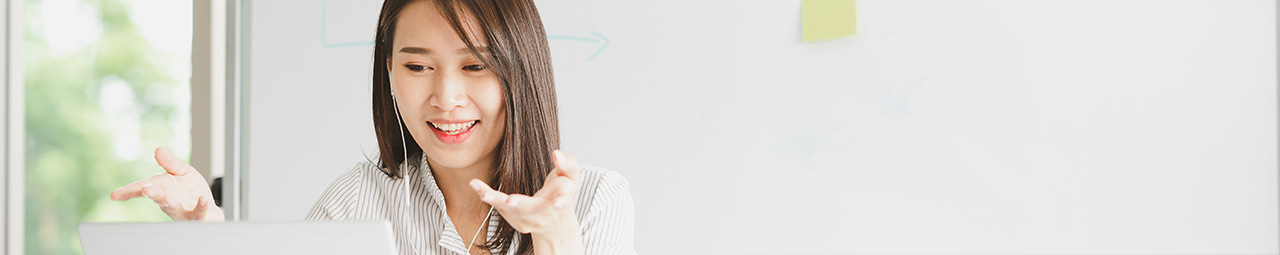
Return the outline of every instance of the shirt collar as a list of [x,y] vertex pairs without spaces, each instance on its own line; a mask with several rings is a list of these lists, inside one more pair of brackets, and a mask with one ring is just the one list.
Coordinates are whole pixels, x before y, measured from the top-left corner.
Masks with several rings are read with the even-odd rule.
[[[462,240],[451,220],[448,216],[445,201],[443,194],[438,185],[424,156],[420,165],[422,170],[418,173],[420,180],[427,188],[428,195],[432,202],[437,205],[434,209],[439,210],[440,219],[443,223],[438,233],[439,239],[437,245],[458,253],[469,254],[468,249],[464,248],[470,240]],[[490,217],[486,236],[490,237],[494,236],[502,219],[498,212],[494,211]],[[508,254],[513,254],[518,247],[520,235],[514,235]],[[481,243],[486,241],[477,239],[476,242]],[[489,251],[496,254],[497,250]]]

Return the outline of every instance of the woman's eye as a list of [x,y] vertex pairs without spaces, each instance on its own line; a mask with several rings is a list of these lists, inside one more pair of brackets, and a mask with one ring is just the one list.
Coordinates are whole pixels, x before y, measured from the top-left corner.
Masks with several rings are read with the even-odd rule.
[[411,71],[418,72],[429,69],[430,68],[422,65],[417,65],[409,64],[404,66]]
[[464,66],[463,69],[469,71],[481,71],[485,69],[486,67],[482,65],[466,65],[468,66]]

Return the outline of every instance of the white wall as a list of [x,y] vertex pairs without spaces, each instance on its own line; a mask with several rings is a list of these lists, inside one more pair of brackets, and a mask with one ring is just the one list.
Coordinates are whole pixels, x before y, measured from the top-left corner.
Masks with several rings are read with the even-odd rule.
[[[616,170],[630,179],[637,206],[637,244],[642,253],[1086,254],[1277,253],[1280,246],[1277,174],[1276,8],[1274,1],[858,1],[858,36],[820,43],[800,43],[800,1],[620,1],[538,0],[552,43],[560,101],[564,149],[588,163]],[[369,111],[370,49],[379,3],[330,0],[306,2],[258,1],[249,4],[247,50],[246,216],[251,220],[298,220],[332,178],[376,154]]]

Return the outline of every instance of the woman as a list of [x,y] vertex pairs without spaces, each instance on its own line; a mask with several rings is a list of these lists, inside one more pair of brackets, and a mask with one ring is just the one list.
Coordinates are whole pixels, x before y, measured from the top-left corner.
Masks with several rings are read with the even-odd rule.
[[[381,11],[375,41],[373,83],[373,116],[380,152],[378,162],[364,162],[332,182],[305,217],[310,220],[389,220],[396,235],[398,249],[404,254],[634,254],[634,210],[626,179],[614,172],[591,166],[579,166],[574,158],[558,150],[557,110],[548,42],[532,0],[386,0]],[[156,149],[156,160],[167,172],[128,185],[113,192],[110,198],[121,201],[143,196],[153,199],[174,220],[223,221],[222,209],[211,205],[212,195],[202,176],[163,147]]]

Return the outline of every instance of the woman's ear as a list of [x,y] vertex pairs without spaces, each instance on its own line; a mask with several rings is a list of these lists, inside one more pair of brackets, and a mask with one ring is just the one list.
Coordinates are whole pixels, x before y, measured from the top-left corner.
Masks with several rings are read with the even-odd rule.
[[385,65],[386,71],[388,75],[388,82],[390,79],[390,74],[392,70],[392,63],[391,56],[387,56],[387,57],[385,61]]
[[391,92],[389,92],[392,96],[394,100],[394,89],[392,76],[393,68],[392,62],[390,56],[386,59],[385,67],[386,73],[385,71],[386,78],[385,76],[387,86],[390,91]]

